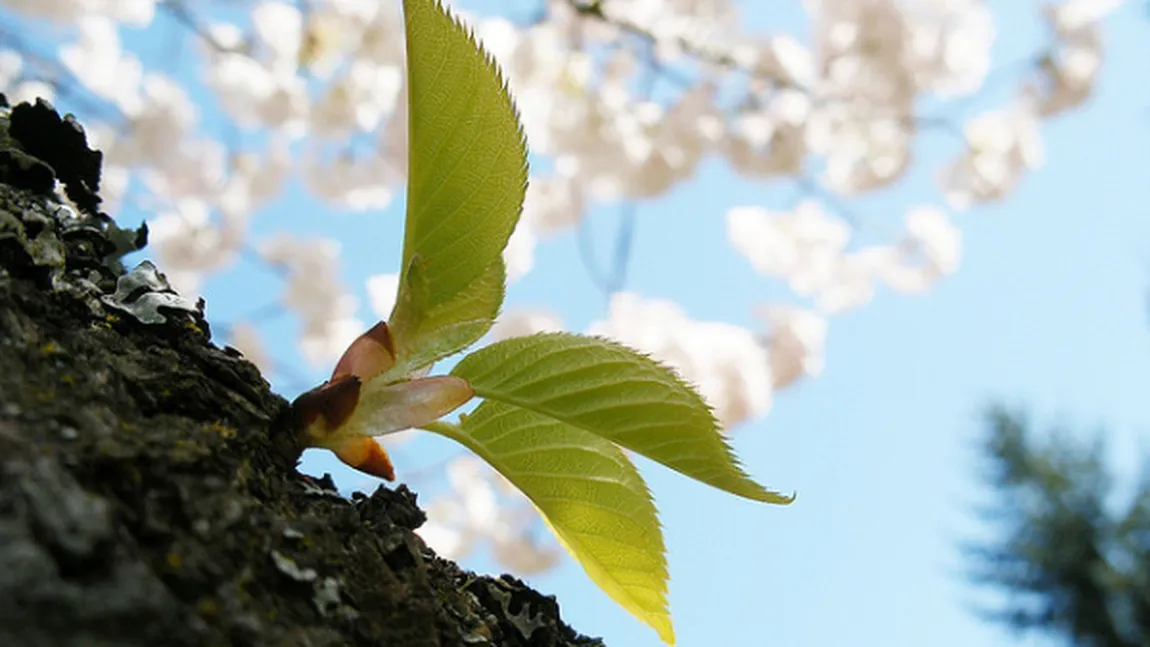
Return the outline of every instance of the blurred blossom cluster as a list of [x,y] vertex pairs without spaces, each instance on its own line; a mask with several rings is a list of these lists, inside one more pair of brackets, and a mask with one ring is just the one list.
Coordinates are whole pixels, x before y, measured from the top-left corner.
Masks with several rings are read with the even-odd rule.
[[[829,316],[869,304],[878,287],[919,294],[958,269],[963,241],[954,214],[1005,198],[1043,159],[1042,122],[1084,105],[1094,89],[1105,55],[1100,23],[1122,0],[1060,0],[1035,12],[1049,36],[1023,69],[1010,71],[1005,99],[985,113],[947,112],[983,90],[996,63],[991,56],[999,28],[986,0],[807,0],[804,33],[750,33],[744,27],[744,13],[765,10],[752,0],[519,0],[501,4],[514,17],[461,13],[506,72],[539,170],[531,179],[522,217],[505,253],[509,277],[517,280],[534,270],[538,241],[575,231],[594,208],[661,197],[692,179],[701,162],[717,158],[742,177],[799,188],[794,204],[720,204],[730,245],[756,272],[789,288],[792,300],[747,304],[762,323],[754,328],[694,318],[678,303],[629,292],[611,294],[607,312],[585,332],[613,337],[662,359],[699,387],[728,431],[767,412],[775,392],[821,371]],[[265,263],[283,280],[278,305],[300,320],[299,351],[316,367],[330,363],[363,328],[359,301],[340,279],[338,242],[276,233],[256,240],[251,223],[292,182],[337,210],[378,210],[391,204],[405,183],[407,143],[403,32],[399,0],[264,0],[224,4],[171,0],[0,0],[0,88],[14,102],[38,97],[82,100],[91,140],[106,154],[103,193],[110,214],[127,202],[153,213],[151,247],[171,280],[182,292],[199,292],[206,277],[231,270],[241,257]],[[449,465],[451,496],[432,502],[423,536],[446,556],[460,557],[485,538],[502,564],[523,573],[544,570],[558,559],[553,547],[533,542],[531,509],[482,464],[468,457]],[[894,188],[916,161],[916,144],[929,134],[953,143],[951,156],[933,169],[938,201],[864,219],[850,211],[852,198]],[[181,61],[180,82],[124,43],[135,31],[161,28],[180,27],[196,55]],[[524,307],[505,311],[490,335],[495,339],[564,328],[556,313]],[[279,363],[261,344],[258,323],[240,320],[228,326],[231,342],[269,372]],[[363,286],[374,317],[387,317],[395,300],[396,274],[368,276]]]
[[514,486],[476,457],[468,455],[454,460],[446,467],[451,493],[433,501],[427,508],[427,522],[418,530],[421,537],[439,552],[457,559],[465,558],[482,542],[488,543],[493,557],[504,567],[524,576],[545,571],[557,564],[563,552],[557,545],[539,540],[545,537],[538,525],[535,511],[529,502]]

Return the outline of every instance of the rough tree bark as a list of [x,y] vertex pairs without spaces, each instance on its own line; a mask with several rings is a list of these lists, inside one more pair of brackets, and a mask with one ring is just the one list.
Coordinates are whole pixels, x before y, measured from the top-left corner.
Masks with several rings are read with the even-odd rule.
[[123,231],[98,211],[99,153],[88,149],[81,128],[42,102],[18,106],[0,116],[0,645],[7,647],[149,645],[405,646],[506,645],[602,645],[562,624],[555,599],[531,590],[513,578],[481,578],[435,556],[412,531],[426,519],[406,486],[343,499],[328,478],[319,481],[298,473],[285,415],[287,404],[236,351],[214,347],[201,307],[172,294],[148,264],[126,273],[119,259],[146,240],[146,231]]

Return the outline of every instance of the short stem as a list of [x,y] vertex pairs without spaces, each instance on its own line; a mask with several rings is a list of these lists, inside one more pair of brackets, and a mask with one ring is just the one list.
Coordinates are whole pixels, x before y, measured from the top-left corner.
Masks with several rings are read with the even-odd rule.
[[274,455],[295,469],[306,446],[304,429],[300,426],[291,406],[284,406],[274,421],[269,431],[270,439]]

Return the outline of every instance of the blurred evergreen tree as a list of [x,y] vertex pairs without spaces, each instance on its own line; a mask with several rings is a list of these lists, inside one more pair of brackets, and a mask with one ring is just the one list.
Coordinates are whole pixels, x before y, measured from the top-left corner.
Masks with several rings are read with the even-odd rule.
[[987,434],[982,448],[989,466],[987,477],[995,492],[996,504],[983,515],[1002,532],[998,541],[967,548],[975,581],[1007,592],[1008,603],[988,616],[1019,630],[1038,630],[1076,647],[1150,647],[1150,478],[1143,478],[1132,499],[1124,505],[1113,506],[1113,481],[1103,458],[1102,442],[1086,445],[1056,433],[1048,442],[1036,439],[1024,414],[997,406],[987,413]]

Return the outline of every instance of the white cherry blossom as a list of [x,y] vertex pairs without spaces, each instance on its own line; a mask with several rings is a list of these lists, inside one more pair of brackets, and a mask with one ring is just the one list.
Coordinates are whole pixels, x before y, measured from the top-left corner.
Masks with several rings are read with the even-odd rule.
[[816,377],[821,373],[824,365],[824,348],[828,327],[827,320],[817,312],[790,306],[774,305],[761,308],[760,313],[768,327],[766,346],[769,354],[772,385],[777,390],[785,388],[803,376]]
[[501,497],[501,478],[477,458],[467,455],[454,460],[446,467],[451,494],[433,500],[427,507],[427,522],[416,531],[424,541],[444,557],[457,560],[466,557],[485,540],[490,542],[492,555],[503,565],[525,575],[547,570],[556,564],[562,553],[555,544],[536,541],[532,528],[537,516],[521,496]]
[[303,324],[299,348],[306,359],[316,365],[328,363],[338,358],[352,341],[364,331],[365,324],[356,317],[359,300],[345,292],[338,278],[339,245],[335,241],[324,239],[299,240],[285,234],[279,234],[264,241],[261,247],[261,254],[267,261],[286,270],[285,291],[282,300],[283,305],[300,316]]
[[502,312],[499,316],[488,334],[491,341],[497,341],[544,332],[564,331],[563,323],[558,315],[553,312],[541,310],[515,309]]
[[118,103],[121,109],[128,113],[135,113],[139,108],[138,89],[143,76],[143,64],[133,55],[122,50],[117,23],[111,17],[92,15],[80,20],[77,25],[78,37],[76,42],[61,47],[59,51],[60,60],[77,80],[97,96]]
[[211,219],[210,205],[201,200],[188,198],[175,202],[172,209],[161,212],[150,222],[149,244],[161,261],[165,275],[176,290],[187,295],[199,294],[200,285],[205,272],[218,270],[235,260],[236,248],[225,244],[223,232]]
[[760,273],[786,279],[794,291],[803,296],[815,294],[829,288],[836,280],[836,272],[851,236],[851,230],[845,221],[826,212],[820,204],[812,200],[805,200],[789,212],[772,212],[759,207],[740,207],[730,210],[727,215],[728,236],[737,250],[745,256]]
[[948,201],[954,209],[965,209],[975,204],[1002,200],[1021,181],[1023,172],[1037,168],[1044,161],[1044,150],[1039,129],[1039,115],[1030,101],[1021,99],[1010,108],[989,112],[974,119],[963,129],[968,151],[941,173],[942,183]]
[[243,321],[233,322],[228,328],[227,337],[227,343],[241,352],[246,359],[258,367],[265,375],[269,375],[275,368],[275,363],[265,345],[261,334],[257,326],[249,322]]
[[368,277],[366,281],[366,287],[373,314],[380,319],[386,320],[390,316],[397,297],[399,285],[399,274],[379,274]]
[[521,220],[512,234],[502,255],[506,268],[507,277],[510,282],[522,277],[529,273],[535,265],[535,249],[537,238],[528,221]]

